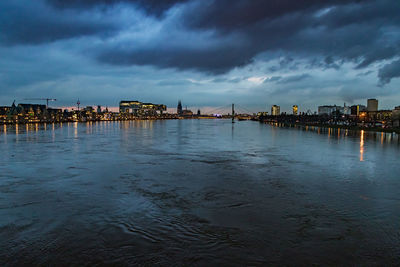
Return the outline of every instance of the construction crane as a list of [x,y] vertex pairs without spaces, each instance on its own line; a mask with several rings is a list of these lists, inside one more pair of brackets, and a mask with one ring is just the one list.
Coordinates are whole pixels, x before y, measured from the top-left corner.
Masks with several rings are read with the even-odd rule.
[[30,99],[23,99],[26,100],[42,100],[44,101],[45,99],[46,103],[46,107],[47,109],[49,105],[49,101],[57,101],[57,99],[45,98],[34,98]]

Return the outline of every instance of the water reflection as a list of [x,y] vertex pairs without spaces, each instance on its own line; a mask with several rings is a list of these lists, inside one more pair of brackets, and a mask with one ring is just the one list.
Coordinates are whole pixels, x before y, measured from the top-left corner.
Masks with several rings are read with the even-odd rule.
[[[398,197],[400,181],[397,177],[399,146],[393,144],[399,137],[388,133],[356,132],[342,129],[310,127],[288,129],[251,122],[238,122],[233,125],[230,120],[180,120],[176,121],[151,121],[111,122],[56,124],[1,127],[5,142],[0,143],[0,266],[28,264],[35,265],[100,265],[108,263],[112,265],[170,265],[175,262],[187,265],[274,265],[278,262],[292,266],[300,261],[306,265],[346,265],[353,259],[363,266],[371,259],[380,266],[398,260],[400,204]],[[18,132],[20,143],[16,138]]]
[[[359,131],[339,128],[331,128],[312,126],[289,126],[277,123],[271,123],[272,131],[268,134],[275,135],[277,132],[272,129],[277,128],[292,128],[308,132],[314,132],[319,135],[326,135],[328,141],[329,140],[334,139],[339,141],[343,138],[344,142],[347,138],[359,138],[360,150],[365,151],[364,146],[366,140],[375,140],[382,145],[386,143],[394,143],[400,146],[400,140],[399,135],[395,133],[377,132],[371,132],[363,130]],[[153,137],[154,131],[153,132],[154,121],[148,120],[142,120],[140,121],[129,121],[113,122],[109,121],[101,122],[91,122],[81,123],[75,122],[71,123],[67,123],[67,129],[72,130],[72,135],[75,139],[79,137],[79,125],[82,125],[86,135],[92,135],[96,132],[108,131],[112,129],[115,130],[115,125],[119,125],[120,128],[124,130],[121,132],[127,136],[124,137],[129,138],[130,132],[134,129],[142,131],[149,137],[149,141]],[[15,134],[16,141],[20,140],[19,136],[23,134],[28,135],[34,131],[37,135],[39,131],[46,131],[50,129],[52,130],[54,139],[56,130],[63,127],[62,123],[58,124],[52,123],[51,128],[44,124],[34,123],[36,124],[26,124],[22,126],[18,124],[12,125],[3,125],[0,129],[0,134],[7,136],[7,134]],[[181,126],[182,122],[177,120],[178,128],[178,133],[182,132]],[[231,136],[234,140],[234,126],[232,123],[231,128]],[[164,122],[156,122],[161,124]]]
[[[356,142],[359,147],[359,161],[363,163],[366,159],[366,155],[367,151],[366,141],[371,142],[376,144],[380,144],[381,148],[385,145],[395,145],[400,146],[400,139],[399,134],[392,132],[379,132],[360,130],[352,130],[348,129],[334,128],[311,126],[303,126],[293,125],[289,126],[284,124],[276,123],[268,123],[269,126],[273,128],[296,129],[300,131],[310,132],[314,132],[319,135],[325,135],[328,142],[333,142],[331,141],[336,140],[338,144],[352,142]],[[368,154],[374,153],[369,151],[368,151]],[[274,135],[274,132],[270,133]]]
[[79,123],[78,122],[74,122],[73,124],[74,136],[75,139],[78,138],[78,125]]
[[360,140],[360,161],[364,161],[364,130],[361,131]]
[[355,130],[336,128],[323,127],[311,126],[307,126],[293,125],[289,126],[285,124],[277,123],[268,123],[271,127],[286,128],[292,128],[304,131],[314,132],[318,134],[325,134],[328,140],[332,138],[340,139],[345,137],[356,138],[360,138],[362,134],[364,140],[368,139],[369,140],[378,140],[381,144],[397,142],[400,145],[400,139],[399,134],[390,132],[379,132],[360,130]]
[[[55,128],[55,123],[52,123],[52,129],[51,127],[52,131],[51,129],[52,138],[52,142],[55,142],[56,137]],[[62,127],[62,124],[59,126]]]
[[7,142],[7,125],[4,125],[3,127],[4,141],[6,144]]

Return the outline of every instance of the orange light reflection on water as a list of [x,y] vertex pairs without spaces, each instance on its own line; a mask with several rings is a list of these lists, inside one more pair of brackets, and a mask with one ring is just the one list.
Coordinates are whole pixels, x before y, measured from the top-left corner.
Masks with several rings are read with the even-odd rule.
[[360,160],[361,162],[364,161],[364,130],[361,131],[360,140]]

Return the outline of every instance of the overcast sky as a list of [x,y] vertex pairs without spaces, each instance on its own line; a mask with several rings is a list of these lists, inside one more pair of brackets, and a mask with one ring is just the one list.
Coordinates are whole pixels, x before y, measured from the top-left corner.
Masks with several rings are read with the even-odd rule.
[[379,98],[381,108],[392,108],[400,103],[400,0],[357,1],[343,0],[112,0],[0,0],[0,105],[10,105],[14,99],[19,103],[28,101],[24,98],[57,98],[56,106],[72,106],[79,98],[82,105],[117,106],[120,99],[162,103],[175,108],[179,99],[189,107],[217,107],[235,103],[254,111],[276,104],[288,111],[293,104],[299,105],[301,111],[312,110],[323,104],[365,104],[367,98]]

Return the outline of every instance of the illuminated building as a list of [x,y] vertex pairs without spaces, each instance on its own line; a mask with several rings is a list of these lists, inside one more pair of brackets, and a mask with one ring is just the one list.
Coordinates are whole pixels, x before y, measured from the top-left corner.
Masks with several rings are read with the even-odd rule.
[[376,120],[385,121],[391,120],[393,115],[393,111],[391,110],[380,110],[376,112]]
[[19,113],[21,114],[25,114],[33,116],[38,115],[45,113],[46,109],[46,105],[36,104],[19,104],[17,108]]
[[57,122],[62,120],[63,118],[63,114],[62,109],[51,108],[47,108],[47,115],[49,120],[52,121],[57,121]]
[[160,114],[167,110],[166,106],[164,105],[148,103],[142,103],[141,109],[139,111],[140,115],[157,115],[157,112],[160,112]]
[[272,116],[276,116],[280,115],[280,106],[274,105],[271,107],[271,114]]
[[368,115],[367,111],[360,111],[358,117],[359,115],[359,118],[363,121],[367,120],[368,119]]
[[8,118],[8,115],[11,109],[11,107],[5,106],[1,106],[0,109],[0,122],[6,122]]
[[0,106],[0,113],[5,113],[10,112],[8,111],[12,108],[11,107],[7,106]]
[[119,109],[121,114],[132,114],[136,116],[150,115],[150,116],[159,114],[158,113],[162,114],[164,110],[165,112],[167,109],[166,105],[158,104],[147,103],[143,103],[138,101],[121,101],[119,105]]
[[138,101],[120,101],[119,106],[119,112],[122,113],[126,113],[137,114],[138,110],[142,107],[141,106],[142,103]]
[[359,116],[361,111],[365,111],[366,109],[367,108],[363,105],[354,105],[352,106],[351,107],[351,115]]
[[94,110],[92,106],[87,106],[84,110],[85,112],[89,112],[90,113],[94,112]]
[[367,102],[367,111],[370,112],[374,112],[378,111],[378,100],[376,99],[368,99]]
[[292,109],[293,113],[293,115],[298,115],[298,106],[297,105],[293,105]]

